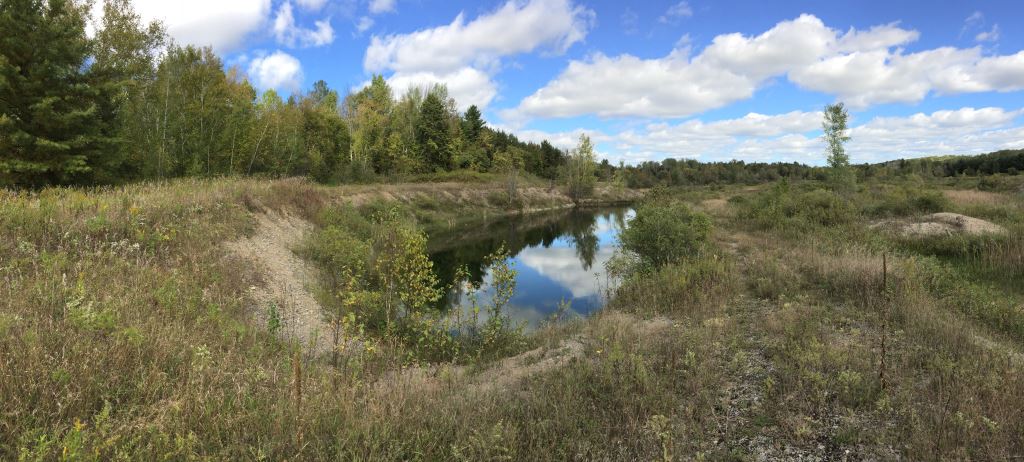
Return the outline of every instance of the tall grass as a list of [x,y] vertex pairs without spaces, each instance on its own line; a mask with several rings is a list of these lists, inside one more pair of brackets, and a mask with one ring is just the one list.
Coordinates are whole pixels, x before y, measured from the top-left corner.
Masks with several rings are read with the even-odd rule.
[[[51,189],[35,194],[3,192],[0,207],[0,460],[73,460],[489,460],[818,459],[1008,460],[1024,452],[1024,361],[1021,352],[1021,214],[1014,203],[969,204],[953,196],[950,207],[981,207],[1010,232],[1004,238],[911,242],[868,228],[869,220],[910,217],[935,210],[894,185],[881,197],[864,188],[847,201],[812,184],[794,184],[756,192],[725,188],[715,194],[739,196],[713,214],[714,237],[683,257],[656,265],[620,258],[618,270],[624,279],[605,309],[591,319],[546,327],[526,338],[501,325],[491,331],[508,334],[458,338],[430,311],[412,310],[390,325],[375,307],[385,289],[374,261],[384,234],[372,214],[400,204],[407,208],[384,227],[422,229],[422,214],[486,208],[486,185],[469,200],[422,185],[389,191],[386,201],[371,200],[370,187],[325,188],[304,182],[220,179],[89,190]],[[340,335],[338,354],[315,358],[252,321],[250,288],[263,283],[247,262],[232,256],[221,243],[254,232],[253,212],[293,213],[317,224],[300,253],[321,268],[350,270],[321,272],[320,297]],[[681,190],[668,193],[676,200],[713,198]],[[889,254],[884,291],[881,254]]]

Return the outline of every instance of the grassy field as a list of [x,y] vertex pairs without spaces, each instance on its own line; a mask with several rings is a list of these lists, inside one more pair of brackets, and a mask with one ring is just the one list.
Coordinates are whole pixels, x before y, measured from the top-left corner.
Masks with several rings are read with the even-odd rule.
[[[792,460],[964,460],[1006,460],[1024,452],[1024,182],[1022,177],[864,183],[858,192],[842,197],[815,183],[651,191],[648,204],[680,204],[709,218],[709,233],[680,258],[651,264],[623,255],[614,270],[622,282],[606,309],[590,319],[549,325],[527,335],[502,322],[455,325],[412,307],[430,294],[415,291],[430,275],[400,271],[421,266],[422,231],[525,210],[572,206],[567,197],[543,184],[523,184],[514,196],[495,178],[408,184],[325,187],[295,180],[191,180],[94,190],[49,189],[36,193],[2,193],[0,209],[0,460]],[[256,234],[264,216],[287,216],[310,225],[293,250],[319,274],[308,283],[334,336],[329,352],[319,352],[283,335],[277,309],[254,300],[254,290],[271,283],[266,274],[225,245]],[[989,221],[1006,229],[1002,234],[911,237],[880,224],[908,222],[933,212],[954,212]],[[605,201],[636,199],[638,193],[601,186],[598,195]],[[501,311],[502,299],[481,301],[481,309]],[[390,309],[406,310],[400,321]]]

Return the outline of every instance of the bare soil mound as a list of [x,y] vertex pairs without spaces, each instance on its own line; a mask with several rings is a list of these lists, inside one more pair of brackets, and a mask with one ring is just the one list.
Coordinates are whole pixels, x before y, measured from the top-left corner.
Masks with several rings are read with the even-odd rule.
[[256,304],[251,311],[254,320],[264,326],[268,326],[273,312],[277,313],[280,324],[280,332],[284,337],[298,341],[312,351],[321,352],[329,347],[325,337],[328,332],[328,325],[323,321],[321,307],[307,287],[316,280],[316,269],[294,253],[291,249],[300,242],[305,232],[313,227],[310,223],[298,217],[271,211],[256,215],[257,227],[255,235],[227,243],[228,249],[254,264],[262,277],[263,285],[251,287],[251,295]]
[[981,235],[1002,234],[1006,232],[1005,228],[985,220],[954,213],[941,212],[924,216],[915,221],[897,220],[892,220],[875,223],[872,227],[890,230],[904,237],[922,237],[952,235],[956,234]]

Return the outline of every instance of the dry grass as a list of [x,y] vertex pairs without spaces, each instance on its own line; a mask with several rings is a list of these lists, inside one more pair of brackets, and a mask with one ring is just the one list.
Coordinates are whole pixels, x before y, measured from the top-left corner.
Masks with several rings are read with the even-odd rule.
[[978,205],[993,206],[997,206],[1006,204],[1008,200],[1013,200],[1005,194],[973,189],[965,190],[961,188],[956,190],[942,190],[943,195],[955,204],[965,206]]
[[[428,184],[329,188],[296,181],[192,180],[91,191],[51,189],[36,195],[3,193],[0,209],[0,459],[142,460],[353,460],[650,460],[654,459],[761,460],[1008,460],[1024,452],[1024,367],[1010,307],[1022,306],[1013,278],[978,283],[977,268],[1018,264],[1021,227],[1011,205],[985,202],[1008,228],[1009,240],[940,259],[873,231],[859,222],[809,228],[798,235],[748,229],[725,214],[716,215],[715,247],[689,261],[630,278],[605,310],[588,320],[538,330],[528,354],[464,366],[410,363],[408,351],[385,335],[347,346],[344,362],[336,369],[250,321],[251,288],[270,281],[222,244],[258,236],[258,215],[287,213],[316,223],[322,208],[360,197],[365,206],[391,200],[439,220],[470,211],[509,211],[491,200],[491,185]],[[548,206],[548,192],[526,196],[525,206]],[[888,252],[887,290],[882,291],[881,253]]]

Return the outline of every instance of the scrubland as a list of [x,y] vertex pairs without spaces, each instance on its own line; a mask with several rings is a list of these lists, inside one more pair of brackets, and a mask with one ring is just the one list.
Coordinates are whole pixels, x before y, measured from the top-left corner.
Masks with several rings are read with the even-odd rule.
[[[619,281],[605,309],[589,319],[557,320],[527,334],[501,315],[514,270],[497,254],[496,296],[474,301],[487,320],[447,318],[430,309],[432,273],[424,257],[424,232],[523,211],[573,206],[566,195],[546,184],[521,184],[514,195],[496,178],[450,178],[438,183],[328,187],[297,180],[188,180],[99,189],[46,189],[36,193],[3,193],[0,203],[0,459],[41,460],[794,460],[1006,460],[1024,453],[1024,176],[938,180],[903,178],[860,184],[855,192],[837,193],[817,182],[650,190],[638,204],[638,218],[622,236],[626,247],[608,268]],[[288,335],[288,306],[254,296],[274,275],[231,247],[256,234],[262,216],[286,217],[309,224],[290,250],[313,270],[305,287],[321,308],[323,350]],[[907,235],[885,223],[915,222],[936,211],[957,213],[994,223],[1003,233]],[[599,185],[601,201],[636,200],[640,193]]]

